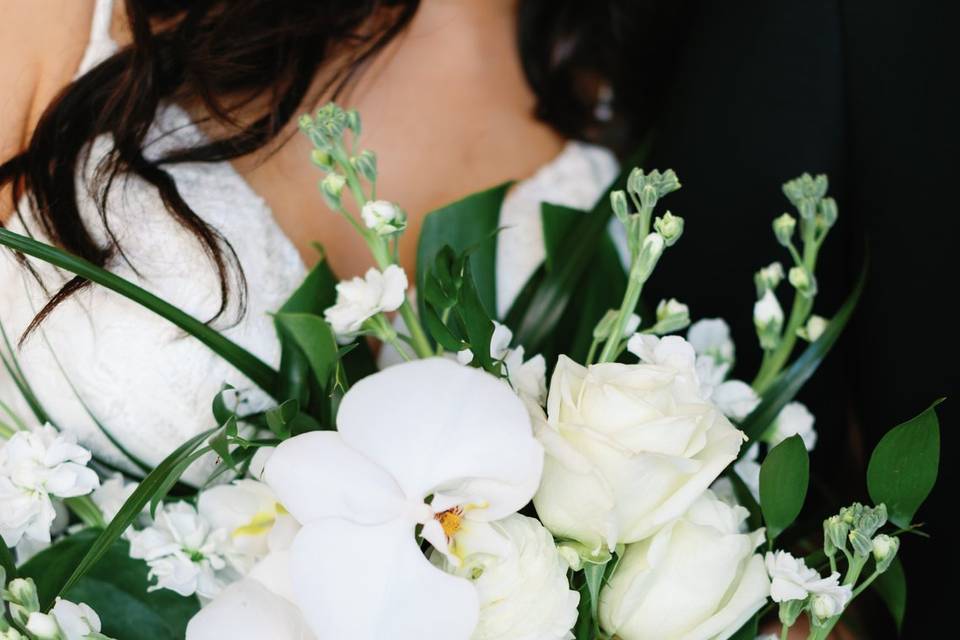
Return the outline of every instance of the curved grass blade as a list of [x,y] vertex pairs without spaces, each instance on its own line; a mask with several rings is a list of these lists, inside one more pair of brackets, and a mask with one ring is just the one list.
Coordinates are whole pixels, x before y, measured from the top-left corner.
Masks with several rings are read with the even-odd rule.
[[218,426],[198,434],[183,444],[160,463],[140,484],[109,524],[99,536],[86,554],[63,584],[58,585],[42,605],[42,610],[47,610],[53,602],[53,597],[64,593],[77,583],[102,557],[140,513],[153,497],[171,486],[169,478],[177,472],[183,460],[188,458],[214,433],[222,427]]
[[83,259],[51,246],[5,229],[0,228],[0,244],[63,269],[122,295],[164,318],[194,337],[236,368],[260,388],[272,396],[276,393],[279,373],[257,357],[202,322],[167,302],[132,283]]
[[[784,407],[795,398],[798,392],[815,371],[834,345],[848,323],[857,305],[866,282],[868,263],[865,262],[854,289],[818,339],[809,345],[790,367],[779,375],[764,394],[760,404],[740,425],[741,430],[751,439],[759,438],[774,421]],[[741,455],[748,449],[744,446],[741,450]]]
[[610,191],[624,187],[628,176],[633,167],[642,164],[648,155],[651,141],[649,136],[640,149],[624,165],[624,169],[588,214],[581,217],[564,236],[558,254],[565,258],[557,267],[547,272],[544,265],[533,275],[508,313],[505,323],[514,329],[515,341],[525,347],[529,353],[539,353],[543,345],[552,334],[565,313],[581,279],[586,272],[601,242],[609,221],[613,214],[608,195]]
[[0,360],[33,414],[39,423],[52,423],[49,416],[45,411],[37,398],[18,363],[14,350],[2,322],[0,322],[0,336],[3,340],[3,349],[0,349]]

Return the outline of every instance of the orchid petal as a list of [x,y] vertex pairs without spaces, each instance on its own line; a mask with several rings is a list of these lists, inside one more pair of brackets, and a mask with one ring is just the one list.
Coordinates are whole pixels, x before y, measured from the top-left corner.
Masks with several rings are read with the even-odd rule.
[[543,449],[533,437],[529,417],[523,402],[501,381],[480,370],[464,367],[442,358],[432,358],[395,366],[361,380],[344,397],[338,413],[338,428],[345,442],[390,472],[410,500],[419,500],[437,491],[462,496],[465,500],[480,499],[485,500],[486,518],[498,519],[516,511],[529,501],[538,486],[543,464]]
[[340,519],[332,518],[306,525],[297,536],[291,552],[291,570],[298,603],[312,629],[323,638],[348,638],[355,640],[469,640],[478,620],[479,606],[476,590],[467,580],[449,575],[432,566],[422,554],[414,539],[413,526],[399,520],[375,526],[358,525]]
[[265,466],[264,477],[267,483],[276,493],[281,504],[301,523],[312,522],[325,517],[338,517],[362,524],[377,524],[399,517],[408,506],[396,482],[378,465],[345,443],[340,434],[332,432],[309,432],[287,440],[279,445]]
[[265,638],[272,640],[313,640],[314,636],[307,627],[302,615],[294,604],[272,592],[257,580],[248,578],[230,585],[216,598],[191,619],[186,629],[186,640],[261,640]]

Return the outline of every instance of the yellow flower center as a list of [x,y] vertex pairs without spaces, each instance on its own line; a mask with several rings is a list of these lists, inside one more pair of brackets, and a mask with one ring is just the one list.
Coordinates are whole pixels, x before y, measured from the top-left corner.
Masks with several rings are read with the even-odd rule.
[[448,540],[452,539],[455,534],[459,531],[462,525],[463,517],[463,508],[458,506],[434,515],[435,519],[439,521],[444,532]]

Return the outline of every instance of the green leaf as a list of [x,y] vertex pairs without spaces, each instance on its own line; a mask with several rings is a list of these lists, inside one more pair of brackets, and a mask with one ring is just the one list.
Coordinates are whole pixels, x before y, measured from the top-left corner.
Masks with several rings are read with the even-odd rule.
[[[506,183],[487,190],[476,193],[428,214],[424,220],[418,241],[417,260],[417,290],[423,290],[427,272],[434,263],[436,255],[447,245],[457,253],[470,252],[470,263],[479,297],[488,314],[492,317],[496,314],[496,236],[502,203],[512,183]],[[423,311],[423,300],[420,304],[421,318]]]
[[492,358],[490,352],[490,344],[494,329],[494,324],[483,305],[472,278],[470,262],[464,266],[464,274],[463,283],[460,290],[460,304],[454,308],[465,328],[470,346],[476,360],[485,370],[497,376],[500,372],[500,367]]
[[[818,339],[809,345],[790,367],[781,373],[764,393],[760,404],[740,425],[741,430],[752,440],[759,438],[774,422],[782,409],[793,400],[806,382],[813,374],[839,338],[853,313],[861,296],[866,280],[868,266],[865,262],[854,289]],[[748,447],[742,447],[741,456],[746,451]]]
[[0,228],[0,244],[58,267],[113,291],[137,303],[164,318],[194,337],[232,365],[268,394],[275,394],[278,386],[278,373],[257,357],[207,325],[151,293],[128,281],[83,259],[25,236]]
[[[16,565],[12,551],[6,545],[3,539],[0,537],[0,566],[5,572],[8,581],[9,580],[18,576]],[[0,585],[1,590],[5,585]]]
[[784,440],[770,451],[762,463],[760,473],[760,503],[766,526],[768,538],[771,542],[794,521],[802,509],[807,492],[809,477],[809,457],[804,444],[799,435],[794,435]]
[[916,512],[934,487],[937,478],[940,455],[940,440],[939,423],[935,409],[942,400],[938,400],[927,410],[910,420],[890,430],[880,441],[872,453],[867,472],[867,482],[869,494],[874,503],[886,505],[890,521],[901,527],[909,527]]
[[285,312],[277,314],[276,319],[279,324],[288,330],[305,355],[312,371],[323,388],[327,389],[339,358],[338,347],[332,329],[322,317],[306,313],[290,313]]
[[755,640],[758,636],[758,630],[759,618],[756,614],[742,626],[737,632],[730,636],[730,640]]
[[552,335],[568,307],[582,277],[586,273],[606,231],[612,212],[608,194],[611,190],[624,188],[630,171],[647,157],[650,146],[649,139],[624,165],[623,171],[587,215],[581,217],[565,235],[558,254],[564,257],[557,268],[547,272],[543,266],[533,275],[507,315],[506,324],[513,328],[517,343],[523,345],[529,353],[539,353],[547,339]]
[[887,606],[894,619],[898,632],[902,631],[902,626],[906,610],[907,596],[907,584],[903,566],[899,558],[895,558],[889,568],[875,580],[872,586]]
[[[51,592],[54,596],[65,593],[72,587],[96,565],[127,528],[139,515],[152,498],[172,485],[171,478],[175,481],[179,476],[180,463],[191,456],[217,429],[211,429],[198,434],[184,443],[162,461],[140,484],[110,523],[97,538],[89,550],[75,565],[71,562],[64,564],[64,569],[74,566],[73,571],[64,580],[58,580]],[[43,609],[47,609],[52,603],[52,598],[42,600]]]
[[586,563],[584,569],[585,579],[590,600],[590,614],[593,621],[593,627],[596,634],[599,630],[599,622],[598,613],[600,592],[604,582],[604,578],[609,561],[602,563]]
[[[173,640],[184,637],[187,622],[200,609],[196,597],[185,598],[169,590],[148,591],[148,568],[144,561],[129,558],[129,544],[121,540],[113,544],[104,556],[104,560],[63,596],[69,600],[88,604],[97,611],[102,621],[104,634],[119,640],[138,640],[142,638]],[[67,537],[35,556],[22,567],[24,574],[34,579],[43,600],[50,598],[56,586],[67,577],[63,573],[87,553],[100,532],[95,529],[88,529]]]

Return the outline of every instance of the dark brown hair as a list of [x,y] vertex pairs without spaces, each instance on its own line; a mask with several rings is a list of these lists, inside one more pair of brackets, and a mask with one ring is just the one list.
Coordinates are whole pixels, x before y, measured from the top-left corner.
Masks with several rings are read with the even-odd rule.
[[[115,258],[127,260],[110,227],[104,204],[111,184],[125,174],[133,174],[155,186],[170,214],[202,243],[221,279],[221,317],[231,295],[246,295],[242,272],[231,246],[184,201],[165,166],[180,162],[223,162],[254,152],[274,141],[291,119],[307,108],[320,66],[329,64],[333,47],[352,52],[346,59],[338,58],[329,83],[319,91],[337,94],[366,62],[409,25],[420,0],[125,0],[133,42],[64,88],[44,112],[25,150],[0,166],[0,187],[11,184],[15,204],[26,194],[33,213],[30,221],[53,243],[102,267]],[[518,0],[518,45],[527,78],[538,97],[537,115],[568,137],[598,136],[601,123],[595,116],[597,86],[611,86],[622,140],[627,140],[650,124],[670,66],[663,63],[675,47],[680,2],[644,0]],[[195,147],[178,149],[159,159],[147,159],[142,146],[160,104],[178,100],[199,101],[200,110],[228,132]],[[114,149],[95,166],[101,233],[93,234],[81,221],[75,179],[88,144],[102,134],[112,135]],[[57,304],[87,283],[76,277],[54,294],[30,327],[35,327]],[[659,56],[661,75],[649,72],[645,78],[629,77],[640,54],[651,59]],[[240,122],[236,114],[242,109],[256,113]],[[232,268],[242,286],[229,286]],[[105,246],[94,236],[106,236]]]

